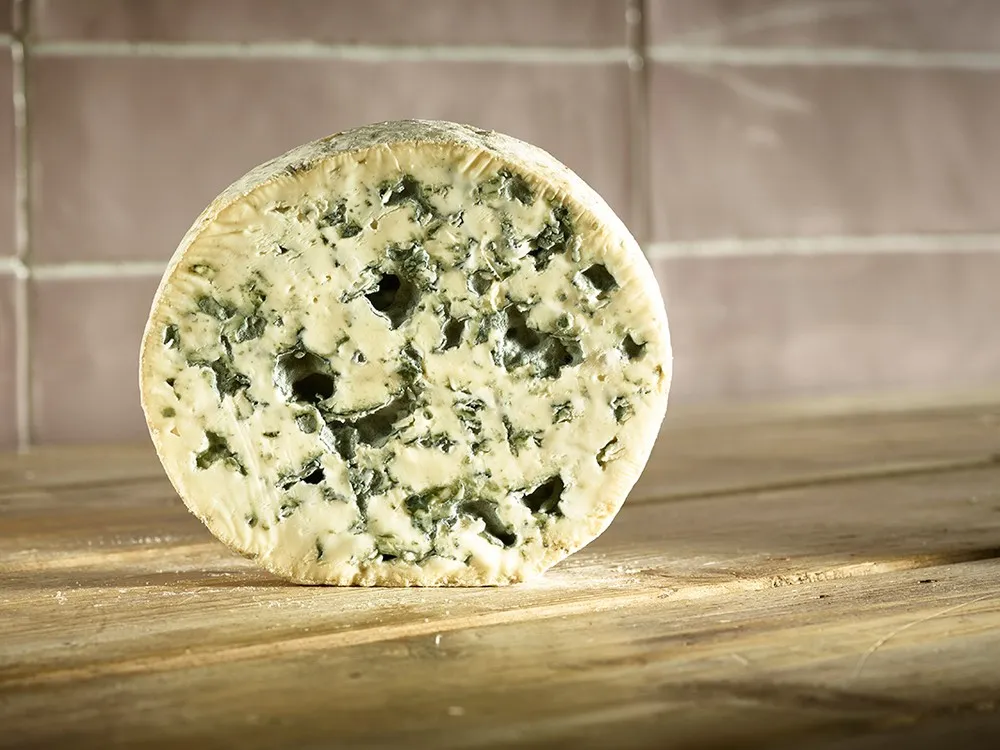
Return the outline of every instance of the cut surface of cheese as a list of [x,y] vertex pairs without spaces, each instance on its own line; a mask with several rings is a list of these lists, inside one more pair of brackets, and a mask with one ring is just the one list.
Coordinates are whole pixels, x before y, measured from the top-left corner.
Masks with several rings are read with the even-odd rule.
[[591,188],[546,152],[501,134],[446,122],[400,121],[362,127],[304,145],[253,170],[217,197],[185,235],[155,295],[140,354],[141,400],[154,444],[170,480],[189,509],[226,545],[292,582],[352,585],[490,585],[520,581],[539,574],[604,531],[643,469],[665,413],[671,373],[670,345],[663,301],[649,265],[623,223]]

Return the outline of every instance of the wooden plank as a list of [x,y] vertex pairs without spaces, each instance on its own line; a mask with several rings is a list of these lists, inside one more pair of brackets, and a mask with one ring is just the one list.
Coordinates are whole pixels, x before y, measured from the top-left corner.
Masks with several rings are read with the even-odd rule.
[[986,655],[1000,652],[997,576],[1000,557],[1000,476],[997,407],[973,406],[861,415],[817,414],[674,420],[634,497],[605,535],[534,584],[503,589],[445,590],[354,590],[296,587],[278,581],[225,550],[182,506],[155,464],[141,460],[141,450],[112,452],[102,474],[100,449],[53,450],[0,466],[0,747],[153,745],[256,746],[615,747],[749,747],[847,742],[857,737],[913,740],[912,726],[943,732],[960,719],[997,731],[1000,672]]
[[648,467],[629,498],[631,502],[664,497],[687,497],[813,483],[820,481],[846,481],[876,476],[942,470],[1000,462],[1000,403],[905,412],[822,414],[778,412],[771,417],[751,411],[742,416],[708,412],[680,413],[667,420]]
[[[626,509],[599,540],[533,585],[494,590],[331,590],[283,585],[218,545],[178,504],[153,506],[143,502],[123,513],[122,500],[112,498],[106,508],[91,497],[85,512],[71,505],[56,514],[66,523],[33,530],[29,520],[15,514],[17,535],[7,525],[0,527],[0,574],[8,581],[0,592],[0,628],[6,635],[0,650],[0,686],[73,678],[108,669],[141,670],[164,659],[182,666],[228,649],[248,648],[248,659],[262,649],[295,649],[305,628],[322,648],[433,631],[462,629],[472,623],[504,623],[557,618],[587,611],[629,607],[662,597],[691,602],[718,597],[744,597],[766,589],[991,558],[1000,554],[1000,468],[876,481],[846,486],[821,486],[689,501],[642,504]],[[38,514],[52,515],[51,506]]]
[[128,673],[97,673],[85,679],[19,686],[0,693],[0,747],[28,747],[60,742],[75,747],[120,747],[134,744],[260,747],[289,746],[416,747],[758,747],[783,742],[800,748],[805,737],[838,738],[953,718],[990,716],[1000,700],[1000,672],[986,655],[1000,650],[1000,596],[996,592],[1000,563],[995,560],[868,577],[862,587],[849,578],[762,590],[743,598],[719,597],[700,600],[698,606],[669,596],[621,607],[539,620],[482,623],[442,632],[399,633],[394,639],[258,654],[252,658],[210,659],[169,670],[145,669]]
[[812,739],[809,743],[810,750],[896,750],[901,747],[910,750],[949,750],[953,748],[963,748],[993,750],[1000,745],[1000,713],[984,706],[983,711],[972,715],[960,712],[956,715],[915,722],[903,722],[898,726],[870,731],[863,736],[851,735],[834,739]]
[[78,487],[93,486],[100,487],[127,481],[159,480],[165,475],[150,442],[127,445],[43,446],[22,454],[0,453],[0,499],[10,493],[53,487]]

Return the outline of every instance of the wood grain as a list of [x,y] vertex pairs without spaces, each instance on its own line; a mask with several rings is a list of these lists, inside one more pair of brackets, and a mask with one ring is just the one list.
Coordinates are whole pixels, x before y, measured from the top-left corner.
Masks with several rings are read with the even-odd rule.
[[0,747],[368,747],[821,748],[916,746],[1000,746],[1000,478],[1000,406],[965,405],[881,413],[713,414],[686,417],[667,432],[635,497],[601,538],[533,584],[501,589],[377,590],[301,587],[284,584],[223,549],[187,511],[141,449],[61,449],[0,463]]

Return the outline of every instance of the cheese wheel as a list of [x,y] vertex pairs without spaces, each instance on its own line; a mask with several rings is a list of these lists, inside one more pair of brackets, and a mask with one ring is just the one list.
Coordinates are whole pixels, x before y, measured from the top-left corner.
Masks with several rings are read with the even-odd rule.
[[505,135],[447,122],[397,121],[362,127],[301,146],[253,170],[222,193],[185,234],[155,294],[140,351],[140,395],[153,443],[172,484],[187,506],[226,546],[294,582],[351,585],[493,585],[528,580],[591,541],[609,525],[644,467],[666,411],[672,354],[663,302],[650,267],[624,224],[590,187],[546,152]]

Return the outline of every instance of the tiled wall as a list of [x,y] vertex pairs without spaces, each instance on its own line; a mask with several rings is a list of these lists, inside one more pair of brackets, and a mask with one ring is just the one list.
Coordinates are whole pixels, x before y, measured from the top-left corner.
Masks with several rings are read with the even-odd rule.
[[973,0],[246,0],[0,0],[3,41],[0,93],[0,450],[24,443],[135,439],[144,436],[135,380],[137,342],[160,271],[192,219],[218,191],[246,169],[301,142],[365,122],[403,117],[446,118],[497,129],[542,145],[590,181],[628,221],[646,248],[667,295],[676,355],[675,399],[701,400],[976,386],[1000,381],[1000,55],[1000,1]]

